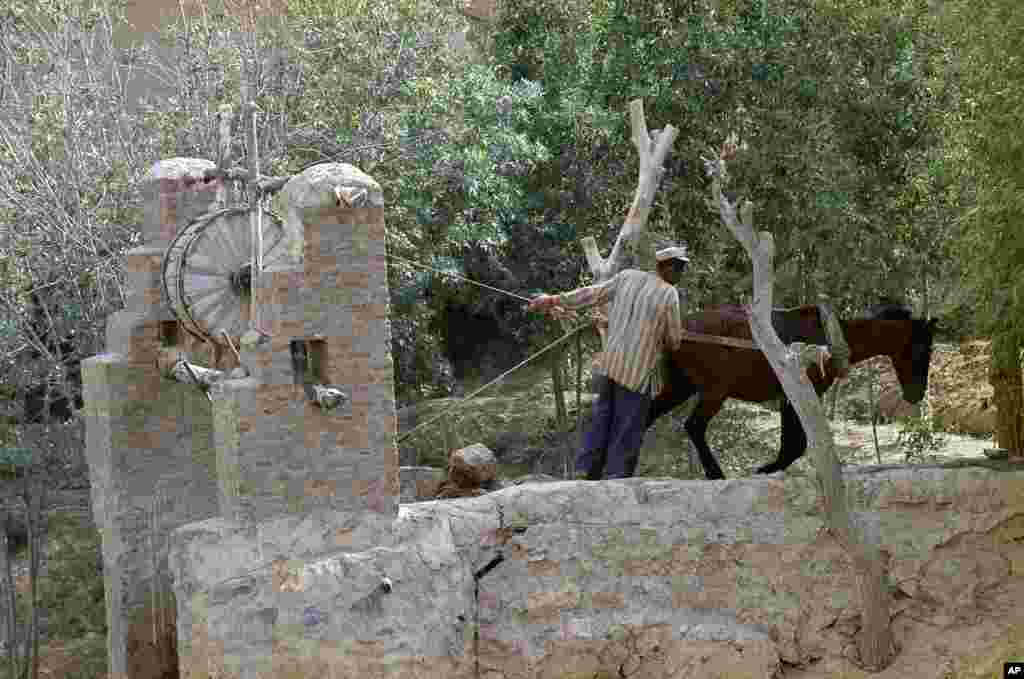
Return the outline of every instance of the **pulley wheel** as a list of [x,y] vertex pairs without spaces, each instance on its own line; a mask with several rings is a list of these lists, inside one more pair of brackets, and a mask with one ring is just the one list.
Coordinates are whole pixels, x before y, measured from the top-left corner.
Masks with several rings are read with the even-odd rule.
[[[236,340],[248,330],[253,283],[252,232],[250,217],[254,208],[243,207],[226,209],[206,214],[194,221],[176,235],[165,253],[162,265],[162,284],[165,296],[173,313],[187,331],[202,339],[226,345],[221,329]],[[262,210],[262,239],[264,265],[271,257],[272,251],[284,242],[283,222],[271,212]]]

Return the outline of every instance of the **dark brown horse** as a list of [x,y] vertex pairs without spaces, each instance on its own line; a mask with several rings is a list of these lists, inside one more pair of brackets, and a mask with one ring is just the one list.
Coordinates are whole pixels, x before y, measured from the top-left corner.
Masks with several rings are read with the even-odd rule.
[[[709,422],[719,411],[727,398],[761,402],[782,398],[782,426],[780,451],[776,460],[757,469],[757,473],[770,473],[785,469],[804,454],[807,444],[806,437],[795,411],[785,398],[783,390],[768,361],[759,350],[688,341],[672,354],[665,387],[652,403],[647,426],[698,392],[699,402],[685,424],[685,429],[696,447],[707,479],[725,478],[706,441],[705,435]],[[851,352],[850,365],[881,355],[890,357],[901,384],[904,399],[912,404],[921,401],[925,394],[933,342],[934,321],[914,320],[908,307],[896,304],[884,304],[874,308],[868,317],[839,322]],[[738,306],[720,306],[683,318],[683,326],[691,332],[752,340],[745,309]],[[787,344],[797,341],[821,345],[827,342],[817,306],[805,306],[773,312],[773,324],[781,340]],[[835,367],[827,361],[824,376],[817,366],[808,369],[808,375],[819,397],[832,385],[837,376]]]

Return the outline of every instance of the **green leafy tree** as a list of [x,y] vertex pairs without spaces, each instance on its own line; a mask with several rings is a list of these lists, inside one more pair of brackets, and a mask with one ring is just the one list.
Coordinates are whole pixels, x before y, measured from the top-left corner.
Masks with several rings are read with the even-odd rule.
[[975,290],[980,303],[977,309],[980,330],[992,337],[992,355],[989,371],[997,413],[996,441],[1016,458],[1024,455],[1024,397],[1022,390],[1021,353],[1024,348],[1024,241],[1020,227],[1024,220],[1024,144],[1018,132],[1024,122],[1024,90],[1018,77],[1024,54],[1024,6],[1008,0],[997,0],[987,3],[948,2],[940,22],[952,46],[951,63],[958,70],[962,85],[960,104],[947,118],[955,169],[971,178],[959,196],[965,209],[958,247],[965,264],[965,284]]
[[[937,43],[926,22],[927,11],[908,1],[895,19],[852,3],[745,2],[741,3],[639,3],[622,0],[565,4],[534,0],[504,6],[492,35],[496,61],[513,77],[526,77],[543,85],[550,123],[536,130],[548,147],[571,146],[594,174],[610,170],[601,205],[580,205],[570,216],[581,235],[595,235],[600,242],[615,237],[606,226],[619,220],[630,198],[635,170],[625,116],[627,101],[642,96],[651,119],[684,126],[663,180],[663,194],[653,219],[659,231],[689,241],[699,263],[687,284],[692,300],[703,304],[738,300],[750,287],[742,252],[707,220],[702,154],[735,130],[742,141],[734,171],[737,190],[764,207],[758,218],[774,234],[779,247],[778,284],[781,303],[807,303],[826,293],[842,311],[856,310],[884,294],[922,297],[928,279],[939,275],[922,264],[936,261],[945,240],[915,212],[911,178],[920,170],[906,158],[924,158],[939,144],[932,113],[941,100],[930,94],[928,76]],[[532,178],[550,186],[579,179],[542,166]]]

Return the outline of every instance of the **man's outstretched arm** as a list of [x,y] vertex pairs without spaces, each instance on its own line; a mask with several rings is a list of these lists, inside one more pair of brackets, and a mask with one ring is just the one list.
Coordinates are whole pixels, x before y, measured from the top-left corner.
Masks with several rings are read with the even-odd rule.
[[570,309],[587,308],[608,301],[612,296],[621,272],[604,283],[580,288],[572,291],[556,295],[540,295],[531,302],[528,308],[530,310],[555,306],[563,306]]

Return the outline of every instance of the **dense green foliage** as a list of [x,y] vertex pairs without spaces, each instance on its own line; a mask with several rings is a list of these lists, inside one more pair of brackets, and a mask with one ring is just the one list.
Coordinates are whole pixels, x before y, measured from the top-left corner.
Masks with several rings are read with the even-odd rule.
[[1024,90],[1020,76],[1024,55],[1024,5],[1008,0],[996,0],[984,3],[948,2],[941,23],[954,57],[963,96],[959,106],[949,112],[946,119],[954,169],[965,177],[969,192],[963,196],[963,230],[958,242],[967,287],[975,292],[982,330],[997,339],[992,346],[1006,354],[998,359],[1006,365],[1017,365],[1024,342],[1024,234],[1020,228],[1024,221],[1024,142],[1019,134],[1024,124]]
[[565,113],[564,124],[543,129],[548,145],[570,144],[583,154],[593,138],[609,144],[606,153],[626,163],[606,194],[611,200],[576,217],[580,233],[588,233],[588,215],[602,223],[624,213],[634,187],[636,155],[628,139],[627,103],[642,97],[651,128],[668,122],[681,129],[658,200],[655,224],[691,244],[699,262],[686,285],[695,304],[736,301],[749,291],[748,267],[739,246],[724,234],[704,204],[709,190],[700,170],[708,144],[717,147],[732,130],[738,133],[745,146],[733,164],[734,190],[756,202],[758,227],[772,231],[777,244],[779,303],[805,303],[825,293],[844,311],[856,311],[885,293],[922,302],[928,283],[949,272],[948,213],[929,181],[942,162],[934,116],[944,94],[935,72],[937,40],[927,28],[926,8],[907,3],[902,12],[866,12],[851,3],[632,3],[619,0],[567,4],[533,0],[512,5],[499,22],[494,38],[496,60],[513,75],[541,81],[552,109]]
[[[203,5],[201,16],[165,26],[164,45],[179,50],[171,62],[149,47],[108,51],[121,70],[159,71],[165,84],[137,113],[111,79],[69,75],[57,68],[32,81],[37,95],[20,100],[25,144],[11,140],[2,151],[6,187],[0,207],[8,228],[0,245],[0,272],[8,291],[48,285],[64,271],[82,272],[53,291],[54,310],[37,335],[77,330],[82,356],[99,350],[104,317],[121,304],[119,261],[139,219],[136,184],[155,157],[178,155],[216,157],[217,108],[238,102],[240,82],[250,81],[262,112],[259,121],[261,169],[281,175],[327,159],[354,163],[377,178],[385,189],[391,253],[473,278],[521,294],[583,284],[579,238],[592,235],[607,253],[636,190],[637,155],[629,137],[627,102],[641,97],[651,129],[671,124],[681,128],[648,227],[663,236],[686,240],[697,257],[685,287],[688,307],[738,301],[750,292],[749,264],[705,203],[709,191],[702,158],[734,131],[743,143],[730,168],[734,190],[755,202],[757,225],[776,236],[779,304],[809,303],[826,294],[841,313],[856,313],[882,295],[906,298],[928,313],[960,311],[962,330],[970,330],[971,301],[1002,284],[980,276],[975,296],[961,291],[956,236],[958,216],[975,205],[973,173],[954,171],[949,136],[940,133],[956,122],[960,71],[926,1],[908,0],[883,6],[851,0],[645,3],[622,0],[532,0],[505,4],[496,24],[473,22],[460,15],[456,3],[303,0],[288,4],[287,15],[250,21],[225,12],[222,2]],[[450,339],[453,307],[488,316],[525,348],[552,336],[514,300],[394,261],[389,268],[399,397],[413,398],[438,377],[437,348]],[[43,70],[49,43],[34,37],[25,7],[13,7],[7,25],[18,37],[4,58]],[[45,23],[84,30],[106,25],[96,3],[62,0],[38,8]],[[21,319],[29,299],[23,294],[5,298],[6,349],[37,342]],[[91,239],[80,248],[53,249],[67,240],[67,224],[83,224]],[[234,153],[240,158],[247,144],[237,124]],[[52,362],[26,380],[37,383],[53,370]],[[1012,244],[990,246],[1012,261]]]

